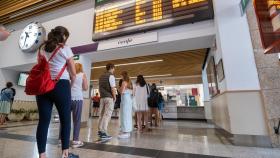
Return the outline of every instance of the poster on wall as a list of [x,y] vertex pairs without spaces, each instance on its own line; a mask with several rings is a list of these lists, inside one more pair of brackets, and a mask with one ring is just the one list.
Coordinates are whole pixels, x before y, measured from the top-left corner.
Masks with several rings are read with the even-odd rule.
[[219,82],[223,81],[224,77],[225,79],[224,71],[223,62],[221,58],[216,66],[217,76]]
[[254,4],[255,10],[257,17],[258,23],[260,30],[261,38],[263,47],[265,50],[264,54],[265,53],[276,53],[280,52],[280,0],[254,0]]
[[216,69],[215,64],[214,57],[211,57],[208,63],[206,71],[207,71],[207,77],[208,81],[209,93],[211,98],[215,96],[219,93],[218,85]]

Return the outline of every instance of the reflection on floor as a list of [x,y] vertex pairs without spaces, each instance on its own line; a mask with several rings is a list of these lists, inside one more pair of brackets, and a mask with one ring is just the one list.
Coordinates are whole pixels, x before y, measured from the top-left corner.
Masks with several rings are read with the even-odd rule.
[[[189,158],[224,157],[257,158],[280,158],[280,149],[264,148],[238,146],[234,146],[221,135],[217,131],[214,126],[203,122],[177,121],[164,121],[161,127],[155,128],[150,132],[146,133],[139,133],[134,131],[130,140],[120,140],[116,138],[119,129],[118,120],[114,119],[111,122],[109,126],[109,133],[115,136],[111,141],[104,144],[99,144],[95,143],[97,136],[97,119],[91,119],[88,127],[81,130],[81,140],[87,142],[84,147],[77,149],[72,149],[74,153],[78,153],[81,158],[90,158],[94,157],[103,158],[142,158],[146,157],[167,158]],[[11,123],[6,127],[0,127],[0,158],[37,158],[37,152],[35,136],[36,128],[35,122],[30,123]],[[57,146],[58,128],[59,124],[51,124],[49,132],[49,138],[47,148],[47,153],[50,158],[59,158],[60,150]]]

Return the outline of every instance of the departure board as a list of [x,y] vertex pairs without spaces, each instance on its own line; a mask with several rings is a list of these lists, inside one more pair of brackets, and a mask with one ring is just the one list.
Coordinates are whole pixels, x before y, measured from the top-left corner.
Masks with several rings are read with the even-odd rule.
[[144,32],[149,30],[172,26],[176,25],[192,23],[205,20],[213,19],[214,16],[212,0],[95,0],[95,9],[93,31],[93,40],[96,41],[129,34],[139,32]]

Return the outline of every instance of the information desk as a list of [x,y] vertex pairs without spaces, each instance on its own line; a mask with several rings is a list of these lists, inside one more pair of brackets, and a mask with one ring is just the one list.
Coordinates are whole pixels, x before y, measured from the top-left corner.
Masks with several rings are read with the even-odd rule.
[[176,106],[176,104],[168,103],[167,103],[162,113],[164,119],[187,119],[196,120],[194,119],[201,120],[205,120],[205,112],[204,107],[194,107],[180,106]]
[[214,15],[213,9],[212,0],[96,0],[95,5],[95,10],[93,30],[93,40],[100,40],[123,35],[144,31],[166,27],[174,25],[184,24],[211,19],[213,19]]

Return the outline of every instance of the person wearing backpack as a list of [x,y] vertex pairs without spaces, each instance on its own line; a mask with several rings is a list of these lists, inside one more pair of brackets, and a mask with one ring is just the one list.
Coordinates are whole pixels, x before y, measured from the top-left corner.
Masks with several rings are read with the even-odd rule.
[[150,110],[150,114],[149,119],[150,117],[151,127],[153,124],[153,114],[155,118],[155,126],[158,126],[159,124],[159,113],[158,109],[159,105],[159,93],[155,83],[153,83],[151,87],[150,95],[148,99],[148,103]]
[[11,82],[7,82],[6,86],[7,87],[1,90],[0,99],[0,125],[3,125],[4,124],[6,120],[6,116],[10,113],[11,107],[12,102],[14,97],[14,93],[13,88],[12,90],[13,84]]
[[[65,27],[61,26],[57,26],[48,33],[48,39],[40,48],[38,56],[38,62],[41,60],[44,59],[45,64],[45,58],[49,58],[48,64],[46,66],[49,70],[51,78],[49,84],[45,85],[49,90],[41,94],[38,92],[36,92],[36,98],[39,114],[39,121],[36,134],[37,144],[39,154],[39,158],[46,158],[46,145],[49,125],[50,123],[53,104],[55,104],[59,115],[61,126],[62,155],[62,158],[78,158],[80,157],[69,152],[70,137],[71,125],[71,85],[73,85],[76,78],[76,74],[75,65],[73,58],[73,54],[71,48],[65,44],[69,36],[69,32]],[[34,78],[30,77],[27,81],[26,94],[32,94],[32,90],[36,89],[39,85],[35,86],[30,82],[33,78],[36,82],[36,78],[33,76]],[[46,52],[44,56],[40,53],[41,49]],[[49,88],[50,84],[54,84],[54,87]],[[30,74],[37,74],[31,70]],[[40,66],[38,63],[38,67]],[[40,82],[44,83],[43,81]]]

